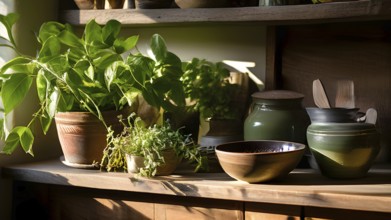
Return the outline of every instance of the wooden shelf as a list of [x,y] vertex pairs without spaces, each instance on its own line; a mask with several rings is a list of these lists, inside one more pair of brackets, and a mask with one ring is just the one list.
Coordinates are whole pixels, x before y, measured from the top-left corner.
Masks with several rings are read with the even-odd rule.
[[117,9],[95,10],[65,10],[60,13],[60,20],[74,25],[85,25],[89,20],[94,19],[99,23],[103,24],[111,19],[115,19],[126,25],[133,26],[142,25],[163,25],[216,24],[227,23],[229,24],[237,22],[242,23],[262,23],[270,25],[301,24],[346,21],[380,20],[391,19],[391,2],[379,0],[360,0],[354,1],[316,4],[279,6],[255,7],[222,8],[214,9],[209,8],[189,9]]
[[82,187],[104,190],[112,190],[116,191],[150,193],[174,196],[208,198],[239,201],[293,205],[332,208],[369,211],[390,213],[391,195],[391,171],[389,167],[372,169],[366,178],[354,180],[332,180],[324,177],[311,169],[298,169],[293,171],[282,181],[274,183],[256,184],[250,184],[234,180],[224,173],[204,173],[178,172],[174,175],[158,177],[150,179],[134,179],[131,174],[118,172],[110,173],[93,170],[70,168],[64,165],[59,159],[29,164],[22,164],[2,168],[3,176],[16,180],[56,185]]

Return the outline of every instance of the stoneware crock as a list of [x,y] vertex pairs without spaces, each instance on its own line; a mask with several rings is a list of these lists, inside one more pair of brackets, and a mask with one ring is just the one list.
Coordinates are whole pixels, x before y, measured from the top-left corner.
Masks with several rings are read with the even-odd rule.
[[379,138],[379,134],[376,129],[375,125],[367,123],[313,123],[308,127],[307,134],[307,141],[313,155],[322,174],[328,177],[333,178],[343,179],[360,178],[365,176],[373,163],[380,149]]

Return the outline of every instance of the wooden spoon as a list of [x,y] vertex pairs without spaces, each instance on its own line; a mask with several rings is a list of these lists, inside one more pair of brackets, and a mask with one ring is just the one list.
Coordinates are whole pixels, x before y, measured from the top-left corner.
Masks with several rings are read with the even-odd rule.
[[326,94],[323,86],[320,80],[318,79],[317,79],[313,81],[313,96],[315,104],[320,108],[330,108],[330,106],[327,95]]
[[337,83],[337,90],[335,102],[335,107],[344,108],[355,108],[355,101],[354,88],[354,84],[352,80],[339,80]]
[[375,109],[371,108],[370,108],[368,109],[367,109],[365,117],[366,117],[366,118],[365,122],[368,123],[372,124],[376,124],[377,116],[377,111]]

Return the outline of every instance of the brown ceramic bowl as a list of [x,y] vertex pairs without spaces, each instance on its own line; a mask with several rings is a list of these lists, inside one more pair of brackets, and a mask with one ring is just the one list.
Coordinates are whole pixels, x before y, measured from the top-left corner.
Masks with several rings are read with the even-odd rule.
[[251,183],[265,182],[280,179],[287,175],[297,166],[301,159],[306,148],[305,144],[284,141],[264,140],[255,140],[253,141],[244,141],[234,142],[218,145],[215,150],[218,159],[221,166],[226,173],[234,179]]

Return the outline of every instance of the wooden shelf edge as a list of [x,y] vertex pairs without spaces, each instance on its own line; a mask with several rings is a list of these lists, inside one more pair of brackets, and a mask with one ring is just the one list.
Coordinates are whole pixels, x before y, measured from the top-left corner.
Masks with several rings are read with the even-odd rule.
[[353,1],[318,4],[295,5],[279,6],[257,7],[219,8],[218,9],[208,8],[182,9],[116,9],[94,10],[65,10],[60,12],[60,21],[74,25],[85,25],[89,20],[94,19],[102,25],[111,19],[115,19],[126,25],[132,26],[145,25],[179,25],[220,23],[251,22],[277,25],[290,24],[299,24],[332,22],[341,20],[348,21],[377,20],[391,19],[391,7],[389,2],[377,0],[359,0]]
[[193,173],[189,172],[184,174],[179,173],[172,176],[157,177],[152,179],[134,179],[129,173],[110,173],[93,170],[70,168],[64,165],[58,160],[53,160],[35,163],[15,165],[3,168],[1,173],[4,178],[11,178],[15,180],[76,187],[83,187],[96,189],[159,194],[163,195],[184,196],[253,202],[319,207],[348,209],[390,213],[389,204],[391,204],[391,174],[390,167],[372,170],[366,179],[355,180],[331,180],[324,177],[310,169],[295,170],[288,176],[286,181],[274,183],[256,184],[250,184],[233,180],[224,173]]

